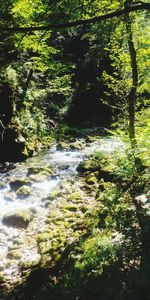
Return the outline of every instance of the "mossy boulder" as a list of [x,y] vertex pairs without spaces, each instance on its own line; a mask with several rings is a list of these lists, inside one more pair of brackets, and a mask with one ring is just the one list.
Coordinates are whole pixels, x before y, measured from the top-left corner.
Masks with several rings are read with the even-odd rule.
[[11,189],[11,190],[16,191],[23,186],[31,186],[32,182],[28,179],[27,178],[23,179],[15,178],[16,179],[12,179],[9,184]]
[[0,272],[0,284],[7,282],[6,281],[6,280],[2,272]]
[[39,243],[47,241],[52,239],[53,237],[53,232],[51,232],[47,231],[49,232],[44,232],[37,235],[37,243]]
[[78,202],[82,200],[82,196],[81,192],[75,192],[70,194],[67,196],[67,198],[68,200],[74,202]]
[[47,199],[53,201],[51,200],[55,200],[55,199],[60,197],[64,194],[62,192],[58,190],[56,190],[52,191],[48,196]]
[[102,191],[112,188],[113,188],[115,184],[111,182],[108,181],[106,182],[102,179],[99,184],[99,190]]
[[38,253],[35,257],[35,258],[28,260],[21,262],[21,266],[20,264],[21,270],[23,270],[32,269],[36,267],[40,266],[41,255],[39,254]]
[[59,142],[56,148],[58,151],[69,149],[69,144],[66,143],[62,141],[60,142]]
[[8,252],[7,257],[7,258],[12,259],[20,259],[22,256],[22,252],[20,250],[14,249],[16,250],[12,250]]
[[9,227],[22,228],[27,228],[33,217],[33,215],[31,211],[29,210],[19,210],[21,211],[17,211],[13,213],[8,214],[3,217],[2,222],[3,224]]
[[64,191],[68,194],[72,193],[72,187],[70,183],[66,180],[63,180],[61,183],[60,187],[61,191],[63,191],[64,193]]
[[34,174],[29,176],[29,177],[32,181],[33,182],[35,183],[42,182],[48,179],[48,176],[43,174],[42,174],[38,173],[40,174],[35,174],[34,176]]
[[95,141],[100,140],[100,136],[87,136],[85,140],[87,143],[91,143]]
[[29,186],[25,185],[23,185],[23,186],[19,188],[16,192],[17,197],[25,198],[30,196],[31,194],[31,188]]
[[84,149],[85,145],[85,144],[79,141],[80,142],[77,141],[73,143],[70,145],[70,148],[73,150],[80,150]]
[[65,206],[64,205],[64,210],[67,210],[72,212],[76,212],[78,210],[78,206],[74,204],[69,204]]
[[87,176],[85,180],[87,184],[92,185],[97,184],[97,179],[94,173],[91,173],[91,174]]
[[100,167],[98,163],[99,162],[94,161],[96,160],[89,159],[88,160],[82,161],[77,168],[77,171],[81,173],[84,173],[89,171],[93,172],[95,171],[99,171]]
[[53,171],[51,167],[30,167],[28,170],[27,176],[28,174],[28,176],[33,175],[43,175],[48,176],[53,175]]
[[114,179],[114,175],[111,170],[108,169],[110,168],[102,168],[104,169],[100,169],[99,172],[99,178],[102,179],[107,182],[112,182]]
[[0,189],[4,189],[6,187],[5,183],[1,182],[0,183]]
[[42,256],[43,255],[47,253],[51,254],[53,252],[53,248],[51,242],[52,241],[47,240],[49,241],[44,242],[46,241],[42,242],[41,241],[38,245],[39,252]]
[[90,197],[90,195],[93,196],[94,196],[94,195],[97,190],[98,186],[94,186],[96,185],[94,184],[95,185],[86,183],[85,184],[82,188],[82,190],[87,191],[85,192],[89,194]]

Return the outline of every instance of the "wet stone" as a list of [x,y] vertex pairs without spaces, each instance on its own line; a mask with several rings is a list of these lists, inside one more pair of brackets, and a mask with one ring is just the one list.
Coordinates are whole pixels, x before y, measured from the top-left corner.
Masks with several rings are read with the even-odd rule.
[[12,197],[8,195],[9,196],[4,196],[4,199],[9,202],[10,202],[14,201],[13,197]]
[[65,150],[69,148],[69,145],[68,144],[64,142],[59,142],[61,143],[58,143],[57,148],[58,152],[60,150]]
[[7,258],[12,259],[20,259],[22,256],[22,252],[18,250],[13,250],[9,252],[8,251]]
[[23,186],[31,186],[32,182],[28,179],[15,179],[11,180],[9,184],[11,189],[14,191],[16,191]]
[[5,278],[3,274],[3,273],[0,272],[0,284],[5,282]]
[[5,183],[1,182],[0,183],[0,188],[1,190],[5,188],[6,187]]
[[71,205],[66,205],[68,206],[64,207],[66,211],[67,210],[72,212],[76,212],[78,209],[78,207],[77,206],[72,204],[73,205],[69,204]]
[[77,166],[77,171],[83,173],[84,173],[88,171],[93,171],[91,172],[99,171],[100,167],[96,164],[98,163],[93,160],[87,159],[89,160],[86,160],[80,163],[78,167]]
[[86,181],[89,185],[93,185],[97,183],[97,179],[95,175],[93,174],[92,174],[86,178]]
[[71,144],[70,147],[72,150],[80,150],[84,149],[85,145],[84,143],[80,142],[75,142]]
[[23,186],[19,188],[16,192],[16,194],[18,197],[25,198],[30,196],[31,192],[31,188],[29,186],[23,185]]
[[[1,269],[6,277],[7,282],[11,282],[12,285],[22,279],[22,275],[28,275],[32,269],[41,266],[47,267],[54,266],[58,260],[64,257],[63,252],[69,249],[68,253],[73,250],[72,246],[68,247],[70,243],[74,245],[81,237],[89,231],[86,212],[91,210],[91,215],[94,196],[96,192],[96,185],[94,181],[99,177],[99,170],[90,159],[86,159],[86,164],[80,165],[83,169],[84,176],[79,178],[75,177],[76,173],[75,168],[82,159],[80,152],[82,145],[78,145],[73,141],[60,146],[67,147],[67,151],[57,152],[55,148],[45,155],[38,157],[26,163],[24,171],[24,165],[19,174],[16,170],[14,183],[9,185],[13,186],[10,191],[10,196],[14,197],[14,203],[7,203],[11,206],[20,205],[30,207],[30,210],[20,210],[4,216],[3,219],[2,232],[5,231],[5,239],[2,234],[1,244],[2,254],[0,258],[1,264]],[[51,184],[51,179],[56,177],[55,173],[59,175],[60,180],[57,185],[52,188],[40,191],[42,183],[47,185]],[[26,199],[23,195],[22,190],[24,187],[31,197]],[[25,177],[27,172],[28,178],[24,181],[18,178],[20,173]],[[19,180],[19,186],[14,188],[15,180]],[[30,181],[32,184],[32,194],[30,194]],[[7,181],[12,182],[12,177],[7,177]],[[36,207],[36,210],[31,212],[31,207]],[[49,205],[48,209],[44,208],[44,204]],[[86,148],[81,153],[86,155]],[[40,167],[48,164],[48,168]],[[20,193],[19,197],[13,192]],[[93,177],[89,178],[91,171]],[[88,191],[86,188],[86,183],[89,187]],[[93,172],[98,171],[98,176]],[[71,150],[71,144],[75,146]],[[89,181],[85,182],[88,176]],[[50,166],[50,162],[55,170]],[[26,180],[30,180],[28,185]],[[34,184],[40,182],[40,185]],[[7,196],[9,191],[6,190]],[[34,214],[34,220],[32,220]]]
[[53,173],[52,168],[48,167],[50,168],[44,167],[31,167],[29,168],[28,169],[28,174],[27,174],[28,176],[33,175],[39,175],[37,174],[42,175],[47,175],[45,176],[53,175]]
[[21,211],[16,211],[15,213],[11,213],[7,215],[4,216],[2,220],[2,223],[7,226],[19,228],[27,228],[27,227],[32,219],[33,217],[33,216],[30,210],[21,210],[23,211],[19,210]]
[[32,259],[30,256],[30,259],[22,261],[21,264],[21,268],[22,270],[31,269],[38,266],[40,262],[41,258],[41,255],[40,254],[36,254]]

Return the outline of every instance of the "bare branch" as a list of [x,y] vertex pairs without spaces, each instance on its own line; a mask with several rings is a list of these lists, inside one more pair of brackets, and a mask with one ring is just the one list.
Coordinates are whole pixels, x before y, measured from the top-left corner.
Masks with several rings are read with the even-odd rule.
[[0,121],[0,130],[2,128],[4,131],[6,128],[1,120]]
[[3,139],[4,133],[6,128],[1,120],[0,121],[0,131],[2,128],[2,131],[0,133],[1,137],[1,141],[3,141]]

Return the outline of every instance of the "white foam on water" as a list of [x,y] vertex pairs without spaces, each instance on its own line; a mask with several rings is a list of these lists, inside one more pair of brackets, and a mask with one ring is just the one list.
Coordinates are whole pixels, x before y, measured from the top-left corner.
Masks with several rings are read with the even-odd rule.
[[[119,139],[113,137],[112,139],[104,138],[94,142],[87,146],[82,150],[69,150],[57,151],[55,145],[50,149],[42,153],[35,157],[28,159],[25,163],[17,164],[16,169],[12,170],[6,174],[0,174],[0,181],[5,183],[5,188],[0,190],[0,219],[2,220],[3,216],[9,213],[15,213],[15,211],[28,209],[35,210],[35,216],[31,227],[33,230],[42,227],[46,219],[47,209],[44,202],[49,193],[59,185],[63,179],[67,179],[73,176],[77,173],[76,169],[80,162],[87,156],[91,154],[95,151],[101,151],[105,153],[110,153],[114,151],[118,148],[124,150],[124,146]],[[0,221],[0,255],[2,259],[0,263],[0,267],[5,266],[4,274],[11,280],[20,273],[18,267],[19,259],[15,261],[7,268],[7,256],[8,248],[11,247],[13,242],[20,237],[21,240],[25,238],[26,231],[23,229],[9,228],[5,226],[4,227]],[[32,182],[31,189],[31,194],[27,197],[17,197],[16,193],[10,190],[9,181],[15,178],[21,179],[27,176],[28,170],[31,167],[44,167],[48,167],[52,166],[56,175],[50,176],[46,179],[40,180],[40,182]],[[29,245],[24,250],[22,258],[23,261],[30,261],[32,255],[35,260],[38,254],[36,248],[32,247],[35,245]]]

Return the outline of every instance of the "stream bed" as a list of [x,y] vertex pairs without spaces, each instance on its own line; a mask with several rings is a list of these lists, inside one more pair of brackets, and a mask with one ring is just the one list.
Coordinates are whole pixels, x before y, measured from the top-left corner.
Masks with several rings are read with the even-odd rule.
[[[53,201],[48,200],[48,195],[58,187],[64,179],[68,180],[75,177],[77,174],[77,167],[82,160],[93,152],[97,150],[107,153],[114,151],[118,148],[122,148],[122,144],[117,138],[114,137],[110,138],[100,138],[95,141],[88,143],[83,139],[77,141],[83,144],[83,149],[79,150],[75,149],[58,150],[57,145],[53,144],[50,149],[43,151],[38,155],[22,163],[16,164],[14,169],[11,170],[6,173],[0,174],[0,183],[1,181],[0,190],[0,272],[11,285],[19,281],[21,277],[21,268],[24,263],[30,263],[34,261],[36,262],[40,261],[40,255],[38,252],[36,237],[37,233],[41,232],[48,226],[46,222],[47,216],[51,205],[53,205]],[[9,226],[3,222],[4,218],[9,214],[14,214],[18,211],[22,212],[27,210],[31,212],[33,217],[26,228],[23,227]],[[16,193],[11,187],[11,181],[19,179],[30,179],[30,187],[31,193],[25,197]],[[28,173],[31,168],[52,168],[53,173],[48,176],[40,176]]]

